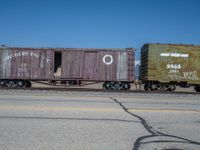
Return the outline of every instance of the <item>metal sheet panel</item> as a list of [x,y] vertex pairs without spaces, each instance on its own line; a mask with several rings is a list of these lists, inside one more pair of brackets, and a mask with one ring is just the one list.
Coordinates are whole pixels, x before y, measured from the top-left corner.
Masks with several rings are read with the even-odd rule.
[[128,56],[127,60],[128,58],[127,64],[128,62],[128,79],[126,80],[131,81],[135,80],[135,71],[134,73],[135,67],[135,52],[132,50],[128,50],[127,53],[127,58]]
[[10,76],[10,70],[11,60],[9,56],[10,56],[11,50],[5,49],[1,49],[0,52],[0,78],[9,78]]
[[146,55],[148,62],[148,65],[146,65],[146,79],[155,81],[164,82],[173,82],[171,81],[178,82],[186,82],[190,84],[200,84],[200,46],[185,45],[163,44],[149,44],[147,48],[148,52],[148,55]]
[[118,60],[117,75],[117,80],[132,81],[134,80],[134,52],[132,51],[127,51],[123,52],[119,52],[118,55]]
[[118,52],[118,57],[117,72],[117,80],[127,80],[128,76],[128,67],[127,63],[128,65],[128,60],[127,53],[125,52],[120,52],[119,54]]

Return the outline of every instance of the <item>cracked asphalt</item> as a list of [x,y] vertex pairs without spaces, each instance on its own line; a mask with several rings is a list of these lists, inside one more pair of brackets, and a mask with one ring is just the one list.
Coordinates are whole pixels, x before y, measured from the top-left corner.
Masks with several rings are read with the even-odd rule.
[[168,149],[181,150],[200,150],[200,98],[191,96],[169,96],[129,95],[125,96],[113,95],[90,95],[82,93],[78,94],[68,93],[59,94],[51,93],[23,93],[23,90],[19,93],[3,92],[0,91],[0,149],[3,150],[52,150],[107,150],[164,150]]

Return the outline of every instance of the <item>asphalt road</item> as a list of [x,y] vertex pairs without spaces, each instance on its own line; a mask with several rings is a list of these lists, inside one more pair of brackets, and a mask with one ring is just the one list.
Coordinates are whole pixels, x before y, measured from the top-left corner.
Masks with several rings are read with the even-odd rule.
[[115,96],[87,96],[83,94],[77,95],[63,94],[59,95],[51,94],[24,94],[0,93],[0,149],[3,150],[161,150],[167,149],[200,150],[200,98],[177,97],[157,96],[159,97],[149,96]]

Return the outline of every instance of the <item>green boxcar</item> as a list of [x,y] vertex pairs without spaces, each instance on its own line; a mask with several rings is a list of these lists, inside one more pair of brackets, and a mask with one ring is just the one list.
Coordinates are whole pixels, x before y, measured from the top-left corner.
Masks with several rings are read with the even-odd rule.
[[140,77],[146,87],[152,87],[152,89],[156,89],[163,88],[162,85],[166,85],[166,89],[170,89],[169,85],[179,85],[183,87],[194,85],[197,92],[200,87],[200,46],[188,45],[165,44],[146,44],[142,47],[141,52],[141,60]]

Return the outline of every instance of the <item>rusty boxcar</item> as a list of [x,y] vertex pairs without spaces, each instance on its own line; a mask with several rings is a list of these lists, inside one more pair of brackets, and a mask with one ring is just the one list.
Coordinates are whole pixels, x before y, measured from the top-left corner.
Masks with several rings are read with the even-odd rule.
[[4,47],[0,47],[0,85],[3,86],[20,87],[24,87],[31,86],[30,83],[31,80],[44,80],[42,81],[51,80],[62,80],[71,82],[76,81],[93,81],[104,82],[103,87],[107,89],[130,89],[130,84],[133,80],[134,74],[133,70],[134,68],[134,49],[95,49],[61,48],[16,48],[8,47],[2,46]]
[[61,77],[62,79],[71,80],[97,81],[99,81],[104,82],[103,87],[103,88],[110,89],[129,89],[130,87],[130,83],[131,81],[132,83],[134,74],[133,75],[134,63],[134,50],[132,49],[70,49],[66,49],[62,51],[62,70]]
[[45,49],[25,48],[13,48],[2,46],[4,47],[0,47],[0,85],[4,87],[30,87],[31,85],[30,79],[31,80],[45,80],[53,78],[53,68],[52,70],[53,64],[53,55],[52,50]]
[[175,90],[175,85],[180,85],[178,86],[185,87],[194,86],[196,91],[200,93],[200,46],[189,45],[163,44],[146,44],[142,47],[141,52],[141,59],[140,78],[144,84],[145,91],[146,90],[161,90],[161,89],[173,91]]

